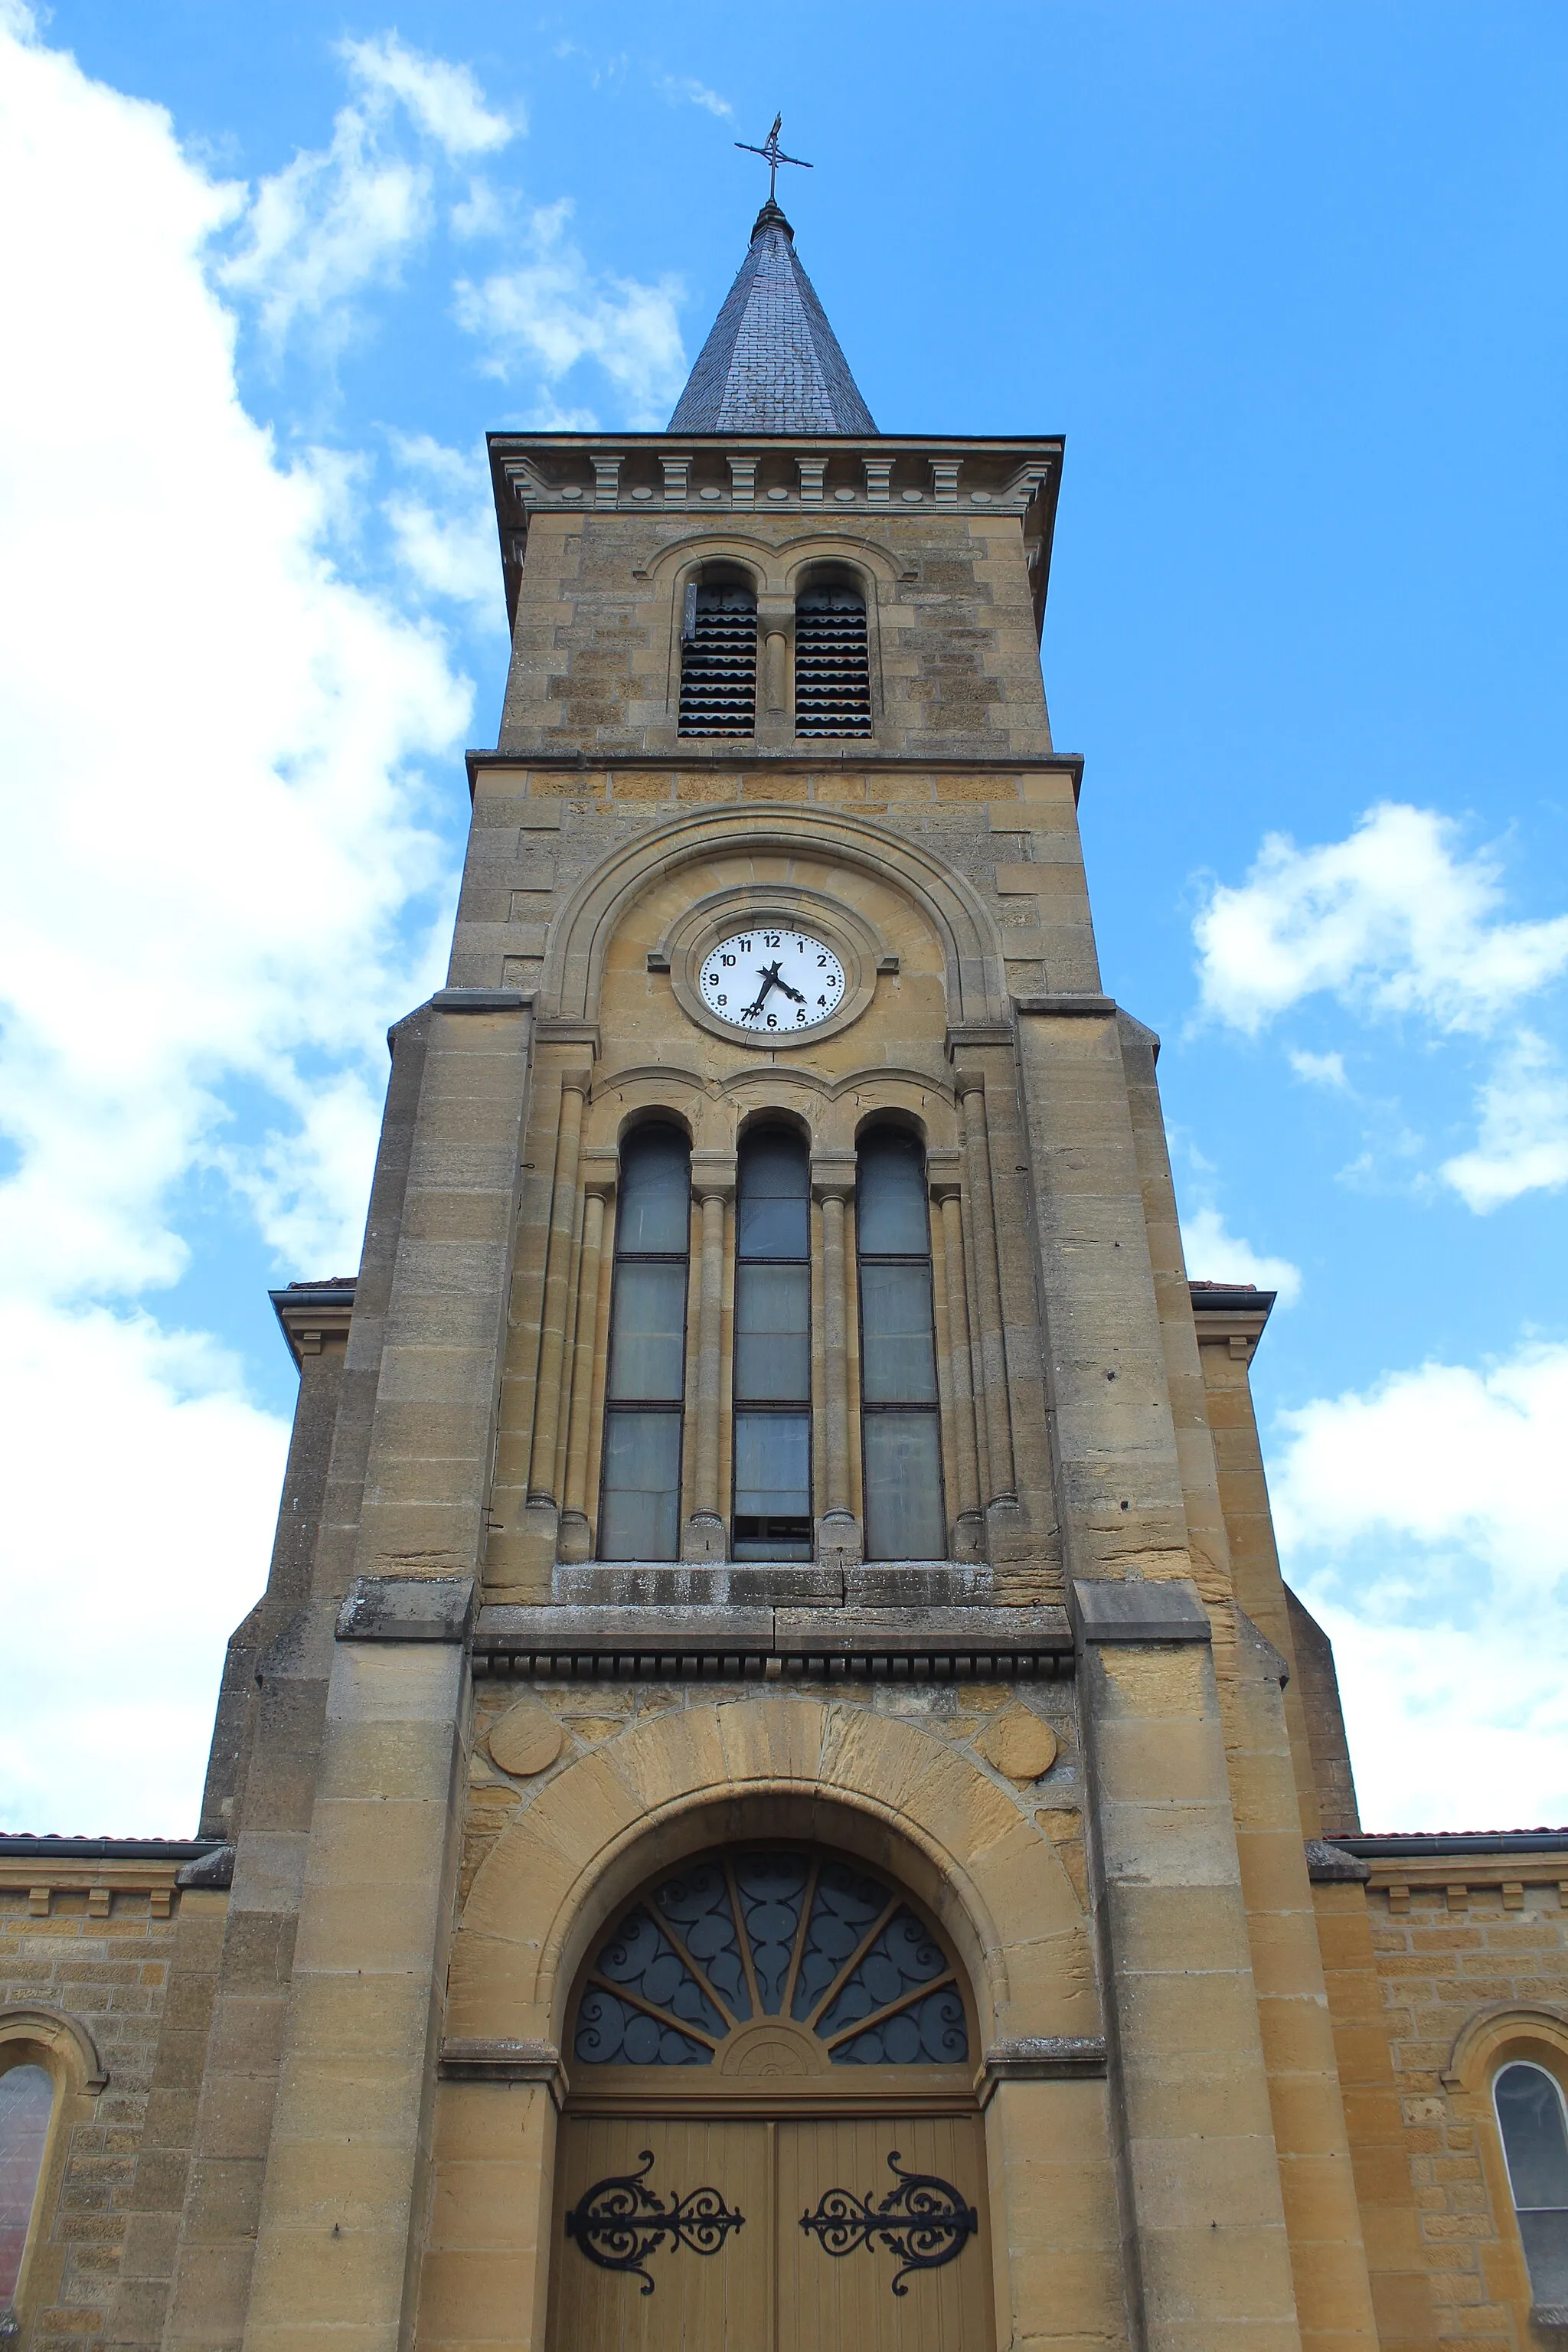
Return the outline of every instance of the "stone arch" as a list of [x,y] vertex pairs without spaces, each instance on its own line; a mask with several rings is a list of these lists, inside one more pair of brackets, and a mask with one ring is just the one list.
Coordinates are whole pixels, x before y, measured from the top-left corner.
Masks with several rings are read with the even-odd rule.
[[41,2003],[0,2007],[0,2064],[21,2063],[10,2044],[25,2044],[50,2070],[59,2090],[97,2094],[108,2084],[108,2073],[90,2031],[82,2021],[69,2013]]
[[802,533],[779,543],[733,527],[729,530],[695,531],[666,544],[647,563],[649,580],[658,581],[673,572],[678,576],[697,561],[726,560],[758,568],[766,591],[783,594],[793,593],[795,580],[806,565],[816,561],[840,561],[868,572],[889,591],[899,583],[902,567],[890,550],[879,542],[840,531]]
[[921,845],[844,810],[758,802],[738,809],[684,811],[614,847],[578,884],[552,929],[542,976],[542,1004],[563,1019],[596,1019],[606,952],[624,914],[644,888],[660,876],[725,852],[832,855],[900,890],[921,909],[942,945],[949,1021],[999,1021],[1006,1017],[1007,1002],[999,932],[979,893],[951,865]]
[[1513,2055],[1548,2065],[1568,2087],[1568,2010],[1555,2005],[1505,2002],[1489,2005],[1476,2011],[1460,2029],[1441,2079],[1447,2089],[1468,2092],[1485,2091],[1498,2062]]
[[862,1706],[801,1696],[757,1696],[659,1713],[559,1768],[503,1831],[474,1879],[454,1943],[447,2032],[457,2040],[559,2042],[568,1994],[593,1940],[620,1904],[658,1870],[720,1843],[766,1834],[811,1839],[858,1855],[909,1886],[946,1931],[973,1986],[982,2038],[1092,2035],[1100,2031],[1085,1922],[1063,1864],[1018,1795],[938,1736]]

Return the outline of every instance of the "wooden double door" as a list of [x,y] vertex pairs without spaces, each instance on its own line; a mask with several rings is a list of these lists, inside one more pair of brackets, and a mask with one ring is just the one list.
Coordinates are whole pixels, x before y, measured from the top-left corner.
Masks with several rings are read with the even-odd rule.
[[992,2352],[992,2267],[985,2207],[982,2128],[978,2114],[849,2114],[797,2107],[775,2116],[694,2112],[566,2115],[560,2128],[552,2273],[551,2352]]

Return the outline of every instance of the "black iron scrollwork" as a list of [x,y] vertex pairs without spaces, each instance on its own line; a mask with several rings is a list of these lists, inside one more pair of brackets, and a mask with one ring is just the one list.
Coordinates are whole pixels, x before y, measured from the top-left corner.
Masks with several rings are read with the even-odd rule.
[[815,2211],[802,2215],[802,2231],[816,2234],[825,2252],[837,2259],[879,2241],[902,2264],[892,2281],[892,2293],[902,2297],[909,2291],[902,2282],[911,2273],[937,2269],[954,2260],[979,2226],[977,2210],[966,2204],[956,2188],[938,2177],[919,2174],[901,2168],[899,2150],[890,2152],[887,2160],[898,2184],[878,2203],[838,2188],[825,2191]]
[[668,2239],[672,2251],[683,2245],[706,2257],[720,2252],[728,2233],[743,2226],[744,2215],[727,2208],[718,2189],[705,2186],[663,2201],[644,2183],[655,2159],[651,2151],[641,2151],[638,2170],[624,2176],[611,2176],[591,2186],[565,2217],[565,2233],[592,2263],[608,2270],[634,2273],[642,2280],[641,2294],[651,2294],[655,2282],[643,2264]]

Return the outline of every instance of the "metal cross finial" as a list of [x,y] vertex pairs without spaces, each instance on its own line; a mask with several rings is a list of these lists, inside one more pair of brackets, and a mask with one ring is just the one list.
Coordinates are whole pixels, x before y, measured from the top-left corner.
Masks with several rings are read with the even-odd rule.
[[805,168],[815,168],[812,164],[784,153],[779,144],[779,134],[782,125],[782,113],[776,114],[765,144],[760,147],[739,142],[734,142],[738,149],[757,154],[768,162],[770,168],[770,203],[776,203],[776,171],[781,163]]

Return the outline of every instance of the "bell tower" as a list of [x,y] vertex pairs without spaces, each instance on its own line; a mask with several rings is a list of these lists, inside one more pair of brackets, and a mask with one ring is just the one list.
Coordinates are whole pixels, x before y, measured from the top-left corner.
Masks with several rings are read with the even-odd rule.
[[[272,1582],[232,1645],[203,1824],[234,1870],[221,1949],[192,1948],[184,2001],[202,2053],[184,2149],[164,2181],[163,2316],[129,2299],[116,2342],[274,2352],[649,2345],[1131,2346],[1152,2352],[1282,2352],[1427,2342],[1409,2202],[1352,2158],[1315,1902],[1363,1906],[1364,1866],[1321,1843],[1347,1784],[1321,1706],[1310,1737],[1246,1379],[1271,1301],[1186,1280],[1148,1031],[1103,991],[1076,819],[1081,761],[1053,746],[1039,661],[1062,440],[879,432],[772,198],[665,433],[498,433],[489,444],[513,647],[498,744],[468,756],[473,814],[447,984],[395,1027],[385,1120],[357,1280],[274,1294],[302,1383]],[[1358,2114],[1397,2125],[1388,2072],[1358,2058]]]

